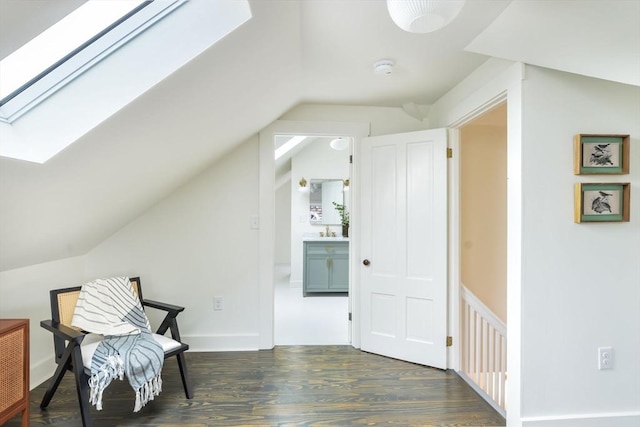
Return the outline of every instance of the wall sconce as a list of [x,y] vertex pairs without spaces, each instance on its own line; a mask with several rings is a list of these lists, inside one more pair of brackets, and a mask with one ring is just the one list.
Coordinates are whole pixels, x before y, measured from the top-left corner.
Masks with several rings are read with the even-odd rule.
[[349,191],[350,180],[349,179],[345,179],[343,182],[343,192]]
[[306,178],[302,177],[299,182],[299,186],[298,191],[302,192],[306,192],[308,190]]

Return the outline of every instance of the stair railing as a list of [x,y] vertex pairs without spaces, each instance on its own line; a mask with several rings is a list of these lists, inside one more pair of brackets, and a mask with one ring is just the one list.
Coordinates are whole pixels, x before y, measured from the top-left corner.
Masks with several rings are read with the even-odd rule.
[[506,417],[506,406],[505,402],[507,377],[507,358],[506,325],[476,296],[462,284],[461,286],[462,340],[462,362],[460,375],[464,379],[499,412]]

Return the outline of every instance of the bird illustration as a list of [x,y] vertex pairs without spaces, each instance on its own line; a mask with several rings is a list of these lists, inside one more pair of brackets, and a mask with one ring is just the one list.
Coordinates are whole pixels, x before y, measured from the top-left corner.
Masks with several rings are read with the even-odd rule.
[[599,191],[600,196],[595,198],[592,202],[591,209],[595,212],[599,214],[606,212],[612,213],[611,207],[609,203],[608,197],[612,196],[613,194],[602,192],[604,191]]
[[590,163],[600,166],[613,165],[613,161],[611,160],[612,154],[609,148],[609,144],[598,144],[594,146],[594,150],[590,156]]

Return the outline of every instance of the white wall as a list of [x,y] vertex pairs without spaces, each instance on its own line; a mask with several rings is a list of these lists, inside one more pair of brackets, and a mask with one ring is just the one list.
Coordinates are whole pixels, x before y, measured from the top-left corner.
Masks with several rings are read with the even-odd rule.
[[[507,397],[507,422],[510,427],[619,427],[640,425],[640,309],[640,232],[638,188],[640,184],[640,156],[638,150],[640,130],[640,88],[546,69],[491,60],[432,106],[430,119],[436,126],[457,125],[475,116],[483,105],[494,105],[504,99],[508,100],[508,263],[507,294],[509,383]],[[578,133],[622,133],[631,135],[631,173],[623,176],[573,176],[573,135]],[[577,182],[602,182],[631,182],[631,222],[625,223],[575,224],[573,220],[573,185]],[[598,346],[614,346],[614,370],[598,371],[596,366]]]
[[[210,350],[257,349],[258,311],[257,280],[258,251],[258,231],[250,228],[250,217],[258,213],[258,138],[254,137],[211,166],[203,173],[102,243],[87,255],[87,273],[96,277],[121,274],[141,276],[145,297],[184,306],[186,310],[179,316],[180,333],[193,350]],[[213,296],[223,296],[223,311],[213,311]]]
[[[640,88],[534,67],[527,67],[523,90],[522,190],[523,194],[522,269],[522,418],[525,426],[586,425],[611,426],[640,424],[640,202]],[[576,176],[572,175],[573,135],[580,133],[631,134],[630,174],[619,176]],[[624,223],[592,223],[574,224],[573,219],[573,185],[577,182],[631,182],[631,221]],[[596,366],[598,346],[614,346],[614,370],[598,371]],[[625,412],[632,417],[616,416]],[[562,416],[569,419],[560,423]]]
[[428,129],[429,127],[429,119],[420,121],[407,115],[401,108],[360,106],[327,105],[317,104],[303,104],[297,106],[285,114],[281,119],[286,120],[313,121],[322,122],[363,122],[370,123],[370,136],[414,131]]
[[51,318],[49,290],[80,285],[88,280],[84,272],[85,258],[81,256],[0,272],[0,318],[30,318],[30,363],[31,369],[30,376],[31,388],[40,384],[52,375],[56,368],[53,355],[53,339],[51,333],[40,327],[39,321]]
[[291,195],[292,197],[291,185],[287,182],[278,188],[275,193],[275,207],[276,211],[275,220],[275,234],[276,238],[275,245],[275,260],[276,264],[290,264],[291,258]]
[[[258,265],[259,261],[258,232],[250,229],[250,216],[259,213],[259,149],[257,136],[252,138],[212,165],[204,172],[90,251],[86,257],[86,276],[92,278],[113,275],[140,275],[145,297],[185,306],[186,310],[179,317],[181,334],[192,350],[203,351],[250,349],[259,349],[259,324]],[[409,131],[424,128],[425,124],[410,117],[397,108],[313,106],[300,106],[287,114],[287,119],[308,120],[349,120],[371,122],[371,126],[381,132]],[[213,296],[223,296],[224,310],[213,312]],[[275,218],[259,218],[262,224]]]

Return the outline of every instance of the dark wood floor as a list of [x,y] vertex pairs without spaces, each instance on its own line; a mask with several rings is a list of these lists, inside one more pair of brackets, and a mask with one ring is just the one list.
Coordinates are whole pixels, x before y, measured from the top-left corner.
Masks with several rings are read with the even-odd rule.
[[[383,425],[408,426],[504,426],[506,421],[475,393],[455,374],[362,352],[349,346],[292,346],[278,347],[271,351],[191,353],[186,354],[195,397],[190,400],[185,399],[175,359],[166,360],[163,374],[163,392],[138,413],[133,413],[134,394],[126,381],[114,381],[105,392],[103,411],[92,410],[95,426],[316,426]],[[31,392],[31,426],[45,425],[65,427],[81,426],[73,377],[68,373],[46,412],[38,408],[47,384],[41,385]],[[19,416],[6,423],[7,427],[19,426]]]

